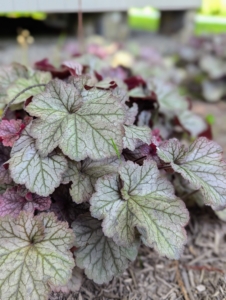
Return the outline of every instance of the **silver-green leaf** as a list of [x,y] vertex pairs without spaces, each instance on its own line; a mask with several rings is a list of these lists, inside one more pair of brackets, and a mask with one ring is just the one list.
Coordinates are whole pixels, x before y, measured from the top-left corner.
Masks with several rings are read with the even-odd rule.
[[[6,101],[7,103],[11,101],[18,93],[22,91],[22,90],[34,85],[41,84],[46,84],[50,81],[52,77],[50,73],[48,72],[34,71],[36,72],[33,72],[32,76],[28,78],[18,78],[13,84],[8,87],[7,92],[7,96]],[[35,95],[43,91],[45,87],[39,86],[41,87],[35,87],[26,91],[18,97],[17,98],[14,102],[14,104],[18,104],[23,102],[30,97]]]
[[59,186],[61,182],[63,173],[67,170],[67,161],[65,157],[61,154],[56,154],[54,153],[46,157],[42,157],[38,152],[35,146],[35,140],[31,137],[29,132],[31,124],[29,124],[24,130],[20,138],[15,142],[11,152],[11,157],[9,161],[9,167],[11,176],[16,184],[23,184],[32,192],[37,194],[41,196],[47,196],[53,192],[55,188]]
[[33,122],[31,133],[36,140],[36,147],[42,155],[47,155],[59,145],[64,154],[73,160],[79,161],[89,157],[96,160],[115,156],[115,151],[111,141],[113,139],[119,150],[122,151],[123,124],[125,116],[123,105],[108,91],[92,88],[89,92],[89,100],[82,98],[80,93],[74,85],[66,83],[57,79],[50,82],[47,86],[45,92],[39,94],[34,97],[32,102],[26,108],[27,112],[38,118]]
[[134,151],[138,143],[138,142],[142,142],[148,144],[152,143],[151,142],[151,129],[145,126],[140,127],[142,126],[128,125],[130,126],[125,125],[124,128],[125,132],[125,136],[123,138],[123,147],[128,149],[132,151]]
[[97,192],[93,195],[90,201],[91,205],[91,215],[99,219],[104,219],[102,226],[105,235],[114,240],[118,244],[124,246],[132,245],[136,239],[137,229],[141,236],[142,241],[149,247],[153,247],[161,254],[171,258],[178,258],[186,241],[186,235],[183,227],[188,221],[188,213],[183,202],[174,195],[174,190],[171,184],[164,178],[162,178],[154,161],[145,161],[142,167],[131,162],[127,162],[119,169],[119,175],[112,175],[103,177],[98,180],[95,188]]
[[72,231],[65,222],[59,222],[53,214],[42,214],[35,217],[31,214],[23,212],[16,218],[9,216],[0,218],[0,299],[9,300],[47,300],[50,292],[50,286],[60,286],[66,284],[71,276],[74,265],[74,260],[69,250],[73,245],[74,239],[74,235]]
[[158,150],[158,155],[163,162],[170,164],[174,171],[180,173],[182,177],[192,183],[195,189],[200,189],[203,196],[204,203],[211,206],[215,209],[221,209],[226,207],[226,164],[222,157],[222,149],[218,144],[203,137],[193,142],[188,149],[176,139],[172,139],[161,144]]
[[105,159],[97,161],[94,161],[88,158],[83,161],[79,162],[71,161],[68,162],[68,167],[67,171],[63,174],[63,183],[67,183],[72,182],[72,187],[71,185],[70,193],[74,202],[78,203],[78,204],[89,200],[94,192],[95,191],[94,187],[97,179],[105,175],[113,173],[117,173],[119,166],[121,162],[117,157],[112,157],[114,158]]
[[72,223],[72,227],[75,234],[76,240],[75,245],[80,248],[75,251],[76,263],[80,268],[85,269],[85,273],[87,277],[93,280],[97,283],[100,284],[109,282],[113,277],[121,274],[128,266],[129,262],[135,260],[138,250],[139,242],[137,239],[132,247],[123,247],[116,244],[112,239],[105,236],[102,231],[101,222],[95,219],[88,215],[81,215],[77,220]]
[[14,82],[19,78],[27,78],[28,74],[28,71],[26,67],[21,65],[18,63],[14,63],[9,66],[1,68],[0,71],[0,107],[4,107],[7,101],[6,102],[7,94],[7,88]]

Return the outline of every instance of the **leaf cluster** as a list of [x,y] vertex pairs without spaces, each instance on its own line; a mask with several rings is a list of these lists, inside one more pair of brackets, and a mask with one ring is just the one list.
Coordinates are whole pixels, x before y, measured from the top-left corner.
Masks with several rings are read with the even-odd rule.
[[[108,282],[115,276],[120,275],[136,257],[141,244],[153,248],[160,254],[172,259],[179,259],[186,241],[186,233],[184,228],[189,221],[189,214],[183,199],[190,199],[196,193],[199,205],[209,205],[215,210],[223,210],[226,206],[226,165],[222,158],[222,148],[205,136],[210,137],[207,124],[198,116],[191,112],[189,102],[170,84],[153,78],[146,80],[140,77],[127,75],[126,79],[115,78],[115,80],[104,78],[101,74],[113,72],[97,62],[97,58],[88,55],[63,64],[63,70],[56,70],[44,60],[35,66],[43,67],[41,71],[27,69],[19,64],[2,69],[0,79],[1,99],[2,108],[6,107],[0,126],[0,274],[0,299],[47,299],[50,291],[74,291],[80,287],[82,280],[82,271],[91,279],[100,284]],[[121,77],[122,70],[116,69],[114,75]],[[191,146],[186,146],[180,140],[186,138]],[[92,69],[94,59],[96,63],[98,71]],[[15,102],[10,102],[11,98],[15,98]]]

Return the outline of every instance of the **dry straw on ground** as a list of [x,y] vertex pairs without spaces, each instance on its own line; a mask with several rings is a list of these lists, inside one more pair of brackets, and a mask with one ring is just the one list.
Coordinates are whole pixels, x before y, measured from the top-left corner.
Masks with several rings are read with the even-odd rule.
[[194,208],[191,214],[193,216],[187,228],[188,234],[188,243],[185,249],[184,253],[179,261],[171,261],[165,258],[159,257],[157,253],[152,250],[145,247],[141,248],[137,259],[128,270],[124,272],[122,276],[113,280],[110,284],[104,285],[98,285],[89,280],[85,279],[81,289],[77,294],[65,295],[54,293],[49,300],[108,300],[112,299],[127,300],[211,300],[226,300],[226,282],[224,272],[226,269],[226,223],[219,221],[210,209],[206,209]]

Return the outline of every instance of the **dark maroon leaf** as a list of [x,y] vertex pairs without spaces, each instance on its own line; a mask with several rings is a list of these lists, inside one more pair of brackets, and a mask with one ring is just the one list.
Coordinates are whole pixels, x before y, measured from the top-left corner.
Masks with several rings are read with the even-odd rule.
[[128,90],[135,89],[133,88],[138,87],[140,86],[144,87],[146,86],[146,82],[144,81],[142,77],[138,76],[135,76],[128,78],[123,81],[127,84],[128,88]]
[[46,58],[42,60],[35,63],[34,66],[37,70],[39,70],[49,72],[52,74],[53,78],[57,78],[64,79],[70,76],[70,70],[69,72],[68,68],[61,66],[63,67],[57,68],[55,67],[51,64],[50,64],[48,59]]

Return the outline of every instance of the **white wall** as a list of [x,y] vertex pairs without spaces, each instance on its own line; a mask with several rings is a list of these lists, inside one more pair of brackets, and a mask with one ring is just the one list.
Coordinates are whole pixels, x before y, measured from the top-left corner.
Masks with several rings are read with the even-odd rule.
[[[107,11],[116,10],[114,11],[126,10],[132,6],[141,7],[149,5],[159,9],[178,9],[195,8],[201,6],[201,0],[114,0],[82,0],[82,10],[85,12],[103,11]],[[21,11],[32,11],[55,12],[69,12],[78,10],[78,0],[0,0],[0,12]]]

